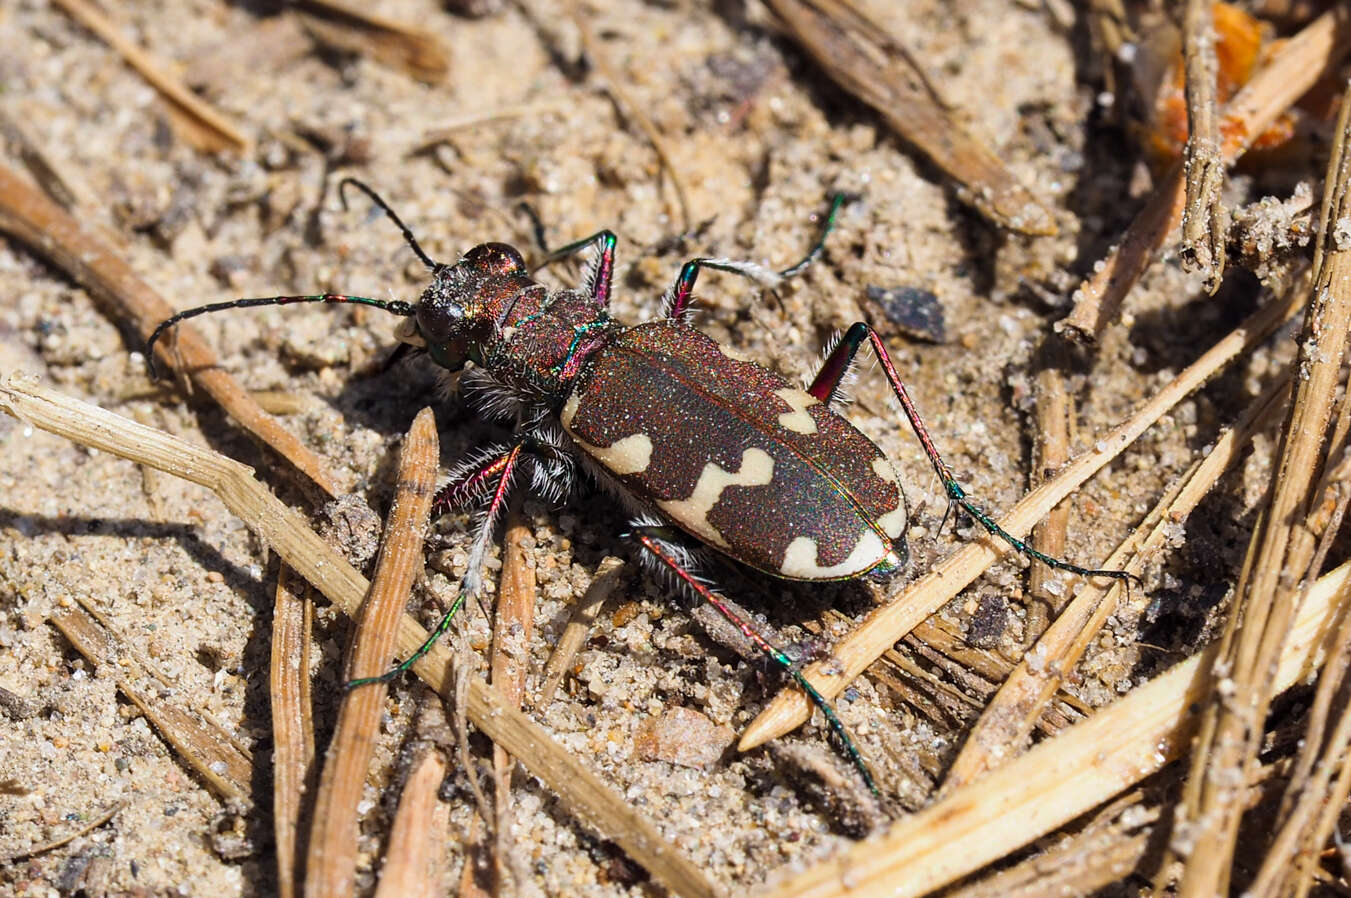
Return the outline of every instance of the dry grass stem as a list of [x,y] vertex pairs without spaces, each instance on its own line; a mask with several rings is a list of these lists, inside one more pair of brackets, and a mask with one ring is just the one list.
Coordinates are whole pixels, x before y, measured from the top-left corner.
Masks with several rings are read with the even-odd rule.
[[[944,793],[980,778],[986,771],[1015,757],[1041,714],[1126,594],[1125,585],[1117,582],[1108,586],[1088,581],[1004,683],[969,734],[944,783]],[[1238,460],[1254,434],[1270,423],[1285,401],[1289,387],[1289,376],[1283,376],[1248,408],[1236,425],[1219,438],[1205,458],[1195,463],[1104,564],[1138,575],[1167,543],[1171,532],[1190,515],[1223,474]]]
[[104,812],[64,835],[31,848],[0,857],[0,867],[12,865],[18,861],[39,856],[48,852],[58,849],[108,823],[126,806],[127,801],[117,801]]
[[1306,894],[1320,854],[1331,834],[1331,826],[1336,824],[1338,813],[1327,813],[1327,808],[1342,809],[1346,798],[1344,790],[1339,796],[1330,792],[1333,779],[1343,770],[1351,740],[1351,710],[1343,700],[1340,713],[1330,733],[1327,728],[1328,717],[1339,694],[1344,694],[1348,669],[1351,665],[1351,616],[1344,610],[1335,635],[1328,647],[1331,656],[1323,668],[1297,763],[1288,783],[1277,820],[1281,822],[1256,878],[1247,891],[1254,898],[1273,898]]
[[[439,458],[439,440],[432,411],[425,407],[416,417],[403,443],[394,497],[370,590],[362,606],[347,669],[349,679],[379,676],[388,670],[393,660],[398,625],[413,584],[422,570],[424,540],[436,483]],[[388,686],[381,682],[345,692],[331,742],[324,761],[314,807],[305,874],[305,894],[311,898],[334,898],[354,894],[359,832],[358,809],[375,747]]]
[[0,136],[46,193],[69,212],[82,205],[81,195],[84,191],[77,188],[69,175],[58,169],[36,139],[31,136],[27,128],[4,110],[0,108]]
[[604,87],[622,116],[630,120],[641,130],[656,154],[672,185],[678,204],[682,233],[689,233],[693,228],[693,221],[688,201],[688,193],[678,166],[673,162],[664,138],[643,110],[642,106],[634,101],[623,87],[626,79],[621,79],[610,63],[604,50],[578,0],[569,0],[567,7],[569,16],[577,29],[586,54],[604,82]]
[[1257,768],[1265,718],[1272,694],[1270,672],[1276,663],[1299,602],[1300,586],[1315,555],[1316,536],[1305,523],[1317,509],[1315,488],[1326,463],[1322,450],[1332,414],[1351,322],[1351,246],[1345,236],[1345,222],[1351,218],[1351,91],[1345,91],[1328,169],[1313,270],[1311,302],[1300,342],[1294,400],[1286,423],[1267,504],[1251,540],[1227,624],[1216,674],[1217,690],[1207,698],[1205,717],[1184,795],[1181,822],[1188,827],[1189,849],[1178,893],[1184,898],[1198,898],[1227,891],[1246,785]]
[[901,138],[916,147],[954,180],[963,199],[996,224],[1025,234],[1048,235],[1058,231],[1054,218],[1008,170],[994,152],[967,131],[936,94],[926,76],[900,42],[867,17],[849,0],[767,0],[767,4],[787,27],[792,36],[838,85],[877,111]]
[[476,815],[471,818],[468,839],[473,848],[466,856],[462,867],[458,890],[459,898],[492,898],[492,893],[479,883],[479,872],[482,868],[478,859],[482,853],[479,849],[478,841],[483,828],[480,817]]
[[[1070,429],[1074,411],[1067,390],[1062,366],[1066,358],[1062,341],[1052,334],[1044,348],[1049,364],[1036,374],[1035,413],[1036,437],[1034,445],[1033,482],[1039,484],[1050,478],[1070,458]],[[1054,570],[1042,565],[1034,565],[1029,572],[1029,593],[1024,642],[1029,643],[1044,631],[1051,614],[1058,611],[1064,601],[1053,592],[1058,576]],[[1053,557],[1064,557],[1067,546],[1067,530],[1071,511],[1070,502],[1066,501],[1053,508],[1033,530],[1032,543],[1037,550]]]
[[339,0],[300,0],[298,5],[311,14],[302,15],[304,22],[316,39],[323,43],[351,52],[368,54],[384,63],[400,68],[417,80],[430,84],[441,84],[450,71],[450,60],[448,51],[432,32],[369,12],[357,5]]
[[1216,34],[1213,19],[1211,0],[1187,0],[1183,24],[1184,38],[1185,84],[1189,127],[1184,159],[1186,197],[1182,225],[1181,256],[1186,264],[1205,273],[1206,290],[1213,295],[1222,281],[1228,225],[1227,213],[1221,200],[1225,169],[1221,153],[1216,94],[1218,65],[1215,49]]
[[390,834],[388,848],[375,893],[375,898],[433,898],[441,894],[446,871],[445,863],[449,824],[449,806],[439,799],[438,792],[447,770],[445,760],[437,749],[428,749],[415,764],[404,788]]
[[274,599],[272,624],[269,686],[273,741],[273,819],[278,875],[278,888],[281,898],[293,898],[299,886],[298,836],[305,804],[304,799],[313,769],[314,739],[310,682],[310,653],[313,605],[308,596],[308,586],[283,563],[280,567]]
[[[1277,55],[1248,82],[1227,104],[1219,127],[1224,164],[1233,164],[1253,141],[1328,71],[1351,50],[1351,11],[1339,4],[1322,15],[1286,42]],[[1094,273],[1075,292],[1075,305],[1070,314],[1055,325],[1056,330],[1074,339],[1092,341],[1117,317],[1121,304],[1180,221],[1185,202],[1184,175],[1180,165],[1163,178],[1115,248],[1093,268]]]
[[538,708],[547,706],[563,678],[568,672],[577,653],[585,642],[595,619],[603,606],[622,581],[623,560],[614,556],[607,556],[599,564],[586,592],[573,608],[572,616],[558,640],[544,670],[542,687],[532,705]]
[[[0,230],[27,245],[86,289],[115,320],[124,322],[144,336],[177,311],[135,273],[116,251],[82,229],[78,221],[42,193],[31,187],[4,166],[0,166]],[[331,496],[340,492],[324,461],[263,410],[232,376],[218,367],[217,357],[194,327],[182,323],[158,347],[158,359],[173,370],[182,372],[216,401],[227,414],[275,450]]]
[[[38,385],[27,379],[11,377],[0,382],[0,409],[36,427],[132,461],[149,465],[209,488],[281,558],[348,615],[356,615],[370,584],[310,528],[302,517],[276,499],[245,465]],[[514,708],[485,683],[473,680],[467,687],[466,714],[487,736],[499,743],[558,795],[566,807],[613,840],[670,890],[692,898],[722,894],[722,890],[673,845],[661,837],[654,824],[603,783],[593,771],[563,748],[542,728]],[[452,661],[449,649],[436,645],[412,670],[447,699],[452,700]],[[427,633],[411,616],[403,615],[395,655],[406,658],[425,640]]]
[[[869,839],[763,893],[764,898],[849,895],[853,898],[902,898],[924,895],[1005,856],[1088,811],[1163,767],[1186,750],[1198,720],[1191,706],[1205,697],[1219,646],[1212,646],[1084,721],[923,810],[896,823],[878,837]],[[1310,589],[1274,672],[1273,685],[1277,692],[1305,679],[1318,662],[1351,578],[1351,563],[1324,576]]]
[[519,120],[537,118],[566,110],[568,104],[559,98],[549,101],[503,106],[458,117],[446,122],[424,133],[420,140],[411,148],[410,153],[426,152],[436,146],[451,140],[460,133],[487,125]]
[[[1094,448],[1068,463],[1056,477],[1031,491],[998,523],[1015,536],[1027,533],[1032,525],[1122,451],[1170,409],[1235,358],[1267,338],[1296,308],[1293,296],[1267,305],[1212,347],[1140,408],[1136,413],[1095,443]],[[817,663],[808,668],[805,675],[824,696],[833,697],[889,647],[968,585],[990,565],[1009,550],[1004,543],[985,538],[962,547],[883,606],[871,612],[858,628],[835,646],[829,664]],[[787,732],[806,721],[812,706],[799,690],[782,691],[745,731],[739,746],[744,751]]]
[[[490,681],[506,700],[513,702],[515,708],[521,709],[530,660],[530,645],[533,639],[536,596],[536,574],[532,551],[534,543],[529,522],[521,513],[519,496],[513,499],[503,539],[501,577],[499,581],[490,663]],[[508,838],[513,760],[501,745],[493,745],[493,768],[496,791],[493,806],[497,818],[492,830],[496,837],[495,866],[498,883],[509,883],[507,859],[512,846]]]
[[113,22],[95,5],[85,0],[56,0],[57,5],[115,50],[133,68],[164,97],[176,125],[180,126],[180,134],[197,149],[207,152],[232,151],[248,157],[252,151],[252,141],[221,113],[188,89],[177,79],[169,75],[161,63],[124,36]]
[[1016,865],[944,894],[944,898],[1041,898],[1052,895],[1086,896],[1123,880],[1138,867],[1149,846],[1151,834],[1160,817],[1160,808],[1143,806],[1139,793],[1131,793],[1100,812],[1086,827]]
[[[162,698],[162,691],[173,689],[171,681],[165,677],[125,639],[80,600],[83,606],[65,610],[53,615],[50,621],[76,649],[94,665],[115,664],[119,669],[117,687],[156,728],[174,750],[218,796],[234,806],[246,806],[251,800],[251,785],[254,772],[252,756],[232,733],[204,713],[183,708],[175,700]],[[147,680],[156,685],[152,692],[141,684]]]

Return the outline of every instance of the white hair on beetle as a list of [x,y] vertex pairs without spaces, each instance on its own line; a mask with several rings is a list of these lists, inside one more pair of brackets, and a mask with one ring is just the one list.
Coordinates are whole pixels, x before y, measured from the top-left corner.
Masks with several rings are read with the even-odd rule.
[[594,243],[588,249],[589,255],[583,270],[579,290],[583,292],[588,296],[594,296],[597,283],[604,257],[600,249],[599,243]]
[[[750,261],[721,258],[708,258],[697,260],[711,268],[724,270],[744,276],[766,289],[774,289],[785,280],[781,273],[765,265]],[[679,285],[679,278],[663,294],[661,307],[663,317],[671,317],[676,291]],[[692,300],[684,311],[687,315],[694,304]]]
[[561,429],[549,422],[531,431],[541,446],[551,451],[530,453],[527,462],[530,466],[532,493],[552,504],[560,504],[571,495],[577,480],[577,459],[575,446]]
[[[854,401],[854,397],[847,392],[857,383],[859,376],[858,371],[857,356],[845,370],[830,399],[830,404],[848,405]],[[827,341],[820,355],[820,363],[817,370],[824,366],[843,339],[845,333],[837,328]],[[805,378],[802,383],[804,391],[808,389],[816,376]]]
[[[495,513],[491,504],[477,515],[478,530],[469,554],[466,571],[461,590],[466,599],[477,598],[482,587],[484,564],[488,550],[492,543],[492,536],[501,517],[507,506],[507,502],[502,502]],[[509,491],[515,472],[514,468],[506,474],[506,482],[501,484],[501,488],[504,493]]]
[[[480,447],[472,451],[457,462],[448,469],[438,488],[438,494],[450,485],[463,480],[511,450],[511,445],[506,443],[497,443]],[[474,484],[464,483],[450,496],[444,497],[443,501],[447,508],[454,509],[461,508],[473,501],[486,495],[495,488],[495,481],[489,478]]]
[[[703,572],[710,563],[709,552],[682,542],[649,536],[653,541],[697,582],[710,589],[714,588],[713,582]],[[647,572],[657,577],[665,588],[676,590],[687,599],[698,601],[702,598],[690,585],[666,564],[644,548],[638,559]],[[671,522],[650,513],[642,513],[631,520],[629,528],[634,531],[649,528],[672,528]]]
[[506,420],[519,418],[525,406],[524,398],[519,391],[503,383],[483,368],[475,366],[464,369],[460,381],[460,388],[467,401],[485,417],[496,420]]

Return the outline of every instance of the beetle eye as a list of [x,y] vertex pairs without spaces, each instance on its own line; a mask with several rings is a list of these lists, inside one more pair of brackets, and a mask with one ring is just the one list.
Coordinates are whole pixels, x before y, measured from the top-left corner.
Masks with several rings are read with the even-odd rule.
[[463,308],[459,304],[448,301],[431,302],[425,300],[417,305],[417,316],[418,328],[425,339],[430,342],[439,343],[447,340],[465,317]]
[[502,275],[523,274],[527,271],[523,256],[513,247],[504,243],[485,243],[474,247],[465,254],[464,260],[474,268]]

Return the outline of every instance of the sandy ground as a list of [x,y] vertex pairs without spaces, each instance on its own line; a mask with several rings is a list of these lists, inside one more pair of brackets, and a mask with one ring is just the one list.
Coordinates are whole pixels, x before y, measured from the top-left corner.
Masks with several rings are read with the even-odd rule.
[[[986,506],[1007,509],[1027,487],[1036,352],[1069,291],[1129,220],[1135,149],[1101,121],[1099,88],[1084,80],[1086,47],[1031,4],[919,2],[881,13],[1015,174],[1059,215],[1059,237],[1007,237],[961,204],[938,175],[763,24],[762,10],[623,0],[605,4],[593,23],[629,91],[667,138],[700,230],[680,244],[673,194],[649,145],[577,63],[579,42],[560,5],[543,1],[470,22],[423,0],[384,0],[380,12],[430,28],[450,47],[453,73],[433,88],[373,59],[328,51],[258,52],[288,19],[218,2],[117,4],[122,29],[191,80],[259,142],[252,158],[205,157],[174,137],[155,92],[91,35],[46,3],[0,4],[0,100],[93,201],[88,224],[111,232],[134,269],[180,308],[228,298],[330,290],[414,300],[425,274],[386,221],[337,204],[336,177],[357,174],[381,192],[440,260],[483,240],[531,243],[516,202],[533,202],[555,243],[611,227],[620,237],[615,314],[626,322],[647,319],[684,258],[714,254],[788,265],[809,245],[829,191],[857,192],[819,264],[770,298],[731,277],[705,276],[699,326],[792,379],[809,377],[830,334],[860,318],[883,320],[866,287],[932,290],[946,314],[947,343],[931,345],[888,332],[893,354],[951,465]],[[273,895],[266,664],[275,564],[213,495],[0,418],[0,683],[32,706],[0,723],[0,856],[44,842],[125,801],[114,821],[65,847],[0,869],[0,894],[52,895],[84,879],[89,894]],[[771,752],[724,753],[700,768],[639,759],[633,737],[643,719],[682,706],[739,731],[778,689],[778,679],[711,642],[662,586],[633,567],[562,691],[536,718],[601,772],[716,879],[740,891],[829,854],[850,839],[838,816]],[[348,489],[383,511],[398,439],[421,406],[436,407],[446,464],[499,431],[444,394],[425,360],[373,378],[353,375],[391,349],[393,321],[375,312],[309,307],[232,313],[198,320],[227,367],[250,389],[288,391],[299,403],[286,424],[326,458]],[[0,373],[27,371],[65,391],[240,459],[307,515],[315,509],[294,478],[205,402],[150,389],[138,350],[77,288],[21,247],[0,241]],[[1188,652],[1204,637],[1231,578],[1266,455],[1262,451],[1206,505],[1183,545],[1118,614],[1084,665],[1079,696],[1102,704]],[[45,621],[54,609],[84,599],[164,671],[173,698],[214,716],[250,745],[259,763],[255,809],[244,818],[253,853],[223,859],[210,838],[224,809],[115,689],[116,663],[90,668]],[[1077,369],[1076,448],[1085,446],[1236,322],[1255,301],[1251,286],[1206,299],[1174,260],[1164,260],[1129,299],[1125,319]],[[1067,555],[1086,564],[1100,561],[1245,400],[1270,362],[1263,354],[1185,402],[1075,501]],[[566,814],[536,780],[521,775],[510,838],[525,892],[559,895],[661,894],[613,846]],[[617,539],[625,518],[606,497],[586,487],[562,509],[529,501],[540,587],[537,671],[602,557],[633,552]],[[874,682],[861,681],[838,705],[899,809],[923,804],[968,719],[930,720]],[[937,531],[944,503],[921,451],[889,403],[881,373],[864,365],[848,416],[895,459],[916,509],[908,580],[971,531]],[[404,769],[400,750],[428,692],[406,682],[395,690],[367,790],[361,882],[372,884]],[[961,633],[979,622],[981,645],[1012,654],[1023,641],[1023,563],[1000,564],[941,614]],[[858,617],[872,600],[859,586],[804,589],[739,575],[726,580],[739,598],[793,638],[829,604]],[[322,608],[314,670],[320,745],[327,736],[348,624]],[[448,867],[457,876],[472,811],[458,757],[445,791],[454,801]],[[525,103],[536,113],[460,130],[449,143],[421,152],[424,135],[458,119]],[[434,539],[456,574],[466,563],[469,517],[446,517]],[[331,156],[294,151],[275,136],[284,130],[323,138]],[[819,725],[787,738],[838,764]],[[487,645],[485,621],[476,607],[464,618],[471,645]],[[449,595],[454,583],[435,572],[432,592]],[[576,275],[563,266],[546,275],[556,285]]]

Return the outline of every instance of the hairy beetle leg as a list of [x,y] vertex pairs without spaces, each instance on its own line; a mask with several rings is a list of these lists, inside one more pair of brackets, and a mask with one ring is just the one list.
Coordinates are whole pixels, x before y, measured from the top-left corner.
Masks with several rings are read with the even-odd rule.
[[664,307],[666,317],[679,320],[687,312],[693,297],[693,289],[701,269],[705,268],[736,274],[766,286],[771,287],[802,272],[822,254],[827,237],[834,227],[841,207],[851,198],[848,194],[840,193],[832,196],[830,208],[823,222],[820,235],[809,251],[801,260],[785,269],[777,271],[753,262],[711,258],[700,258],[686,262],[665,297]]
[[650,555],[667,568],[686,586],[716,609],[745,635],[752,644],[769,659],[784,669],[798,686],[823,713],[831,730],[839,740],[846,754],[873,795],[880,796],[879,790],[865,761],[829,702],[805,677],[788,656],[770,643],[746,621],[733,611],[718,595],[676,559],[663,536],[669,534],[669,528],[638,526],[629,532]]
[[1087,568],[1045,554],[1005,530],[987,513],[968,498],[965,491],[939,453],[903,382],[900,378],[880,335],[866,322],[855,322],[828,356],[807,392],[824,404],[829,404],[862,345],[868,341],[879,360],[889,383],[925,453],[942,483],[950,506],[959,506],[992,535],[1006,542],[1019,553],[1043,563],[1052,568],[1088,577],[1104,577],[1127,581],[1138,579],[1127,571]]
[[523,450],[522,444],[517,444],[503,454],[493,457],[485,464],[453,480],[439,491],[433,501],[433,513],[442,513],[466,502],[478,495],[484,485],[496,477],[497,482],[471,551],[464,580],[455,599],[422,645],[409,656],[381,675],[350,680],[344,687],[348,690],[371,684],[391,682],[421,659],[448,630],[451,622],[467,599],[477,596],[482,580],[483,560],[497,522],[505,506],[511,483]]
[[[603,230],[588,237],[565,245],[548,253],[536,268],[537,270],[594,246],[600,249],[588,265],[583,281],[585,291],[590,293],[597,306],[602,309],[608,309],[614,272],[614,264],[617,241],[616,235],[608,230]],[[535,226],[537,242],[544,246],[542,226],[531,208],[526,206]]]

